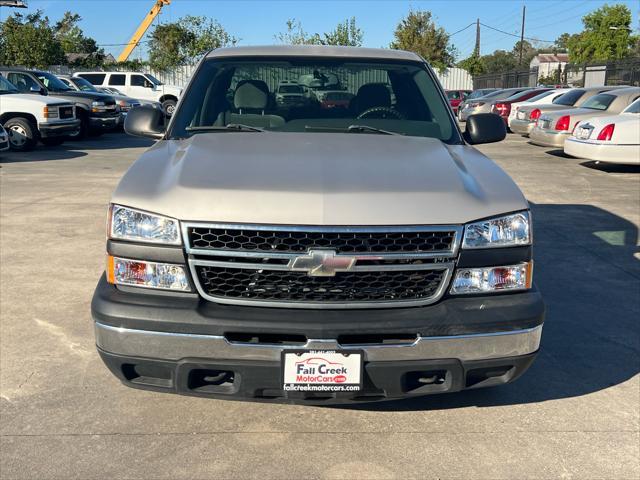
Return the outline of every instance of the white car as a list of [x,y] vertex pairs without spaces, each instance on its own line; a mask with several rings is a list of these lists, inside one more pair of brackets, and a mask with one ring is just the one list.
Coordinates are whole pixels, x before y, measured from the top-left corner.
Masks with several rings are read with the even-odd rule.
[[0,152],[7,151],[10,147],[8,134],[1,124],[0,125]]
[[96,87],[114,87],[126,95],[136,99],[153,101],[161,103],[164,111],[168,116],[172,115],[176,107],[182,88],[170,85],[166,85],[150,74],[138,72],[76,72],[72,76],[84,78]]
[[9,143],[12,149],[22,151],[33,149],[39,140],[46,145],[58,145],[64,142],[67,136],[77,134],[80,130],[80,121],[76,116],[76,107],[69,102],[55,97],[19,93],[18,89],[0,74],[0,120],[9,135]]
[[578,124],[574,130],[572,136],[565,141],[564,152],[574,157],[597,161],[612,163],[640,165],[640,99],[637,99],[620,114],[616,115],[591,118]]
[[511,129],[511,121],[517,118],[517,114],[520,108],[540,104],[546,104],[551,103],[558,97],[573,89],[571,88],[560,88],[551,90],[540,93],[540,94],[522,102],[513,103],[510,112],[508,119],[508,125]]

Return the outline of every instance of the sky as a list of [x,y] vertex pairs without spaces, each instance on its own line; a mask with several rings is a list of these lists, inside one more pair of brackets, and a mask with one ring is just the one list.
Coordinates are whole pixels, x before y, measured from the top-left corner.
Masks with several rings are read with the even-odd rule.
[[[216,19],[233,35],[239,38],[242,45],[260,45],[277,43],[274,34],[285,31],[287,18],[295,18],[301,22],[304,30],[309,33],[320,33],[331,30],[339,23],[355,15],[358,26],[364,31],[364,45],[370,47],[387,47],[393,38],[393,31],[400,20],[411,10],[431,10],[437,24],[452,34],[451,40],[457,49],[459,60],[467,57],[473,51],[475,39],[475,25],[455,34],[479,18],[482,23],[507,33],[500,32],[481,26],[481,54],[488,54],[497,49],[510,50],[520,35],[522,16],[522,7],[526,5],[525,37],[553,42],[563,32],[574,33],[581,31],[581,16],[605,4],[607,0],[431,0],[427,1],[381,0],[285,1],[257,0],[172,0],[171,4],[163,9],[157,21],[164,22],[174,21],[183,15],[205,15]],[[123,47],[119,45],[127,42],[155,0],[25,0],[29,7],[28,11],[43,10],[54,23],[67,9],[82,16],[81,26],[86,34],[96,39],[105,50],[117,57]],[[625,3],[633,13],[632,27],[637,31],[640,2],[636,0],[622,1],[610,0],[609,3]],[[145,48],[137,48],[131,58],[146,58]],[[14,9],[0,7],[0,19],[6,18]],[[531,42],[541,47],[550,44],[543,42]]]

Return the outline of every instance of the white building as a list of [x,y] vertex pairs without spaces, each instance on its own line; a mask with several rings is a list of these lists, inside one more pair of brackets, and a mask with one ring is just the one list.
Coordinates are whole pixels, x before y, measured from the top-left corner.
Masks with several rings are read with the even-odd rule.
[[563,72],[568,61],[568,54],[564,53],[559,53],[557,54],[538,54],[530,61],[530,69],[538,67],[538,77],[554,75],[557,74],[559,66]]

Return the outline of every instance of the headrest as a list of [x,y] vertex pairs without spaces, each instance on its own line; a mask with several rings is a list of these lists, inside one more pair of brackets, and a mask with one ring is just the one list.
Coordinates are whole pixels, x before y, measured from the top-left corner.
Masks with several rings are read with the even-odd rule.
[[356,107],[360,113],[361,112],[374,107],[391,107],[391,98],[389,90],[385,83],[370,83],[361,86],[358,90],[355,100]]
[[238,109],[250,109],[263,110],[267,107],[269,90],[267,84],[261,80],[242,80],[237,85],[234,96],[234,106]]

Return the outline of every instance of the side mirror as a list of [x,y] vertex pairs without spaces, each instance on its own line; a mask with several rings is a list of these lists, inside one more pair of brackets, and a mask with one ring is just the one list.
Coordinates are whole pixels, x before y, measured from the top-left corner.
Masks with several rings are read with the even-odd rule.
[[130,110],[127,115],[124,126],[125,132],[130,135],[159,139],[163,137],[165,132],[164,115],[163,111],[148,105],[143,105]]
[[147,88],[153,88],[154,84],[150,82],[145,80],[145,82],[144,87]]
[[32,85],[29,90],[29,91],[33,93],[37,93],[41,95],[47,95],[47,92],[45,88],[43,87],[39,87],[35,85]]
[[498,142],[504,140],[507,132],[504,120],[498,115],[491,113],[482,113],[468,116],[464,133],[464,137],[467,142],[471,144],[480,144]]

